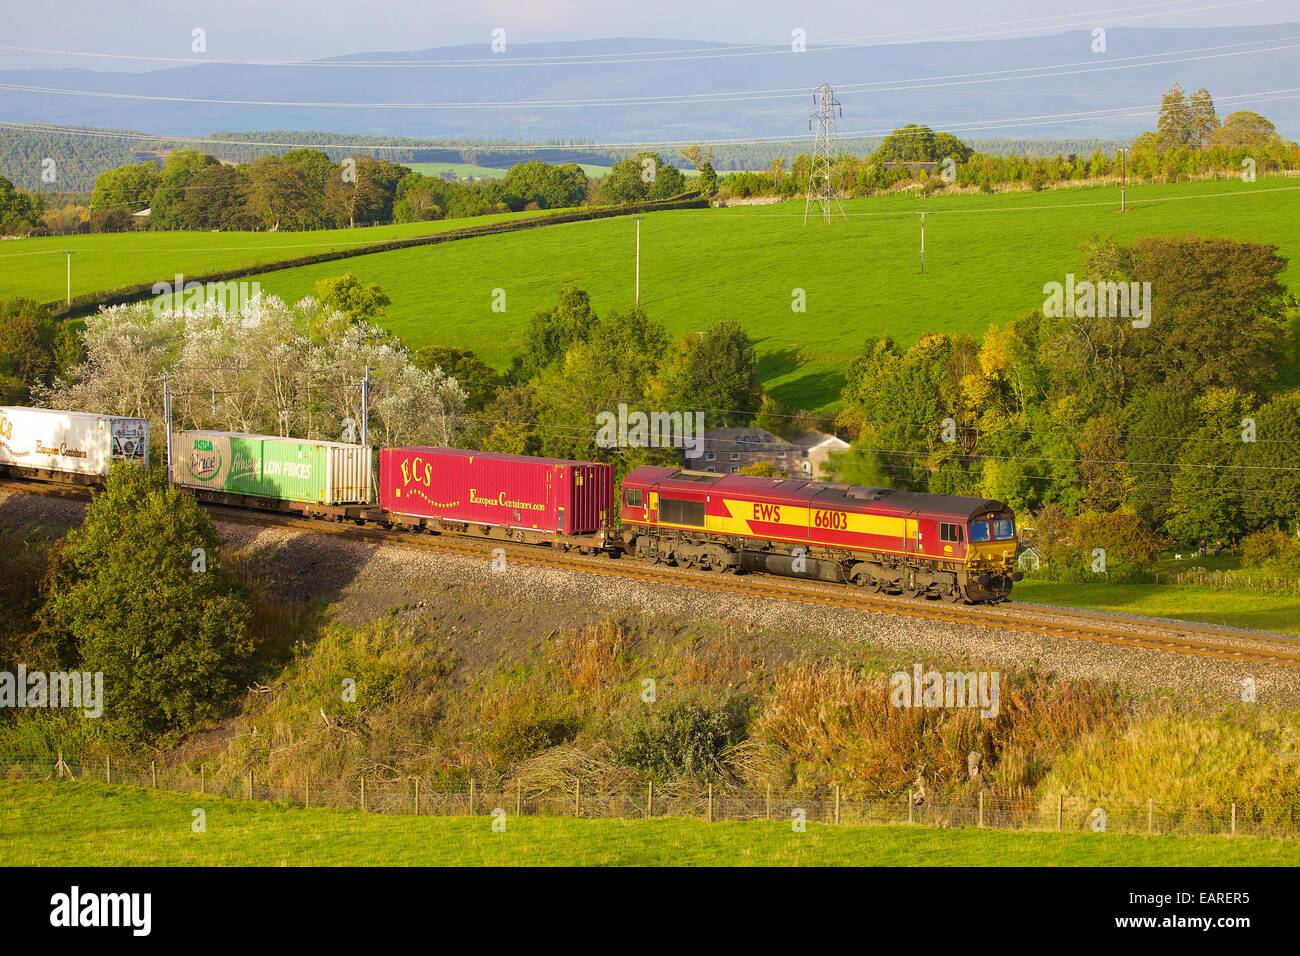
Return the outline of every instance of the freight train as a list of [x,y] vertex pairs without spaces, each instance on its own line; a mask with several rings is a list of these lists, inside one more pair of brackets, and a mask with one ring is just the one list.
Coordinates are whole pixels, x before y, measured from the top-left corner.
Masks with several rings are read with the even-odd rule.
[[[727,475],[643,465],[626,475],[617,501],[613,467],[608,464],[435,447],[380,448],[377,469],[370,467],[375,453],[369,446],[212,431],[179,431],[169,438],[171,480],[208,502],[415,531],[467,535],[718,571],[775,573],[953,602],[992,603],[1006,600],[1021,574],[1013,569],[1017,546],[1015,518],[1008,506],[990,499],[924,494],[794,478]],[[102,480],[117,459],[147,464],[148,426],[141,420],[34,409],[0,408],[0,468],[17,476],[48,480]]]

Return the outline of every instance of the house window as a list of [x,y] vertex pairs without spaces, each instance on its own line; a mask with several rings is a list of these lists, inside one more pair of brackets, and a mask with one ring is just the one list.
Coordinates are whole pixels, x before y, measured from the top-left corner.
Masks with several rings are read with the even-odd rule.
[[740,453],[736,451],[730,452],[730,461],[740,461]]
[[706,461],[714,461],[716,458],[716,454],[712,451],[708,451],[705,455]]
[[955,543],[961,543],[963,539],[962,525],[950,523],[940,523],[940,538],[942,542]]
[[777,459],[786,459],[787,455],[786,451],[782,451],[777,453]]
[[624,497],[626,506],[632,508],[640,508],[642,505],[642,490],[634,488],[625,489]]
[[739,472],[739,466],[733,464],[730,468],[730,472],[734,474]]

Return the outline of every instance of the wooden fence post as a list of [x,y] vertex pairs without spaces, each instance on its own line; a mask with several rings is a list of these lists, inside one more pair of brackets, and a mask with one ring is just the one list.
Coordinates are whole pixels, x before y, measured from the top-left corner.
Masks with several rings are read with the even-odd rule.
[[1234,801],[1231,806],[1231,835],[1235,838],[1237,830],[1237,805]]
[[839,825],[841,821],[841,802],[840,798],[841,794],[840,786],[837,782],[834,789],[834,824]]
[[908,823],[911,824],[914,822],[914,801],[913,790],[909,787],[908,796]]
[[57,753],[56,771],[57,779],[62,780],[63,778],[63,762],[62,751],[60,747]]
[[475,793],[475,780],[471,777],[469,781],[468,794],[468,815],[472,816],[474,815]]
[[769,782],[766,787],[765,798],[765,820],[771,820],[771,786]]
[[1148,834],[1152,834],[1154,832],[1153,809],[1153,798],[1148,798]]
[[247,787],[248,791],[247,798],[249,801],[253,800],[254,786],[254,772],[251,768],[247,776]]
[[575,818],[581,816],[581,779],[577,777],[575,784]]
[[708,783],[707,804],[707,821],[711,823],[714,819],[714,808],[713,787],[712,783]]
[[362,812],[365,812],[367,808],[366,799],[366,779],[363,774],[360,779],[360,805]]
[[202,795],[206,792],[206,783],[205,764],[200,764],[200,791]]
[[516,786],[516,817],[522,817],[522,781],[517,779]]
[[304,808],[310,808],[310,776],[309,774],[305,777],[304,788]]
[[414,815],[420,815],[420,778],[417,776],[414,783]]
[[1063,793],[1058,795],[1058,802],[1056,820],[1056,827],[1057,831],[1062,831],[1063,806],[1064,798]]
[[106,756],[106,778],[106,784],[111,784],[111,756]]
[[978,817],[977,825],[982,828],[984,825],[984,818],[985,796],[984,791],[981,790],[979,794]]
[[151,761],[151,771],[152,787],[156,789],[158,785],[157,782],[157,778],[156,761]]
[[648,783],[646,815],[646,819],[650,819],[653,814],[653,806],[654,792],[653,779],[652,777]]

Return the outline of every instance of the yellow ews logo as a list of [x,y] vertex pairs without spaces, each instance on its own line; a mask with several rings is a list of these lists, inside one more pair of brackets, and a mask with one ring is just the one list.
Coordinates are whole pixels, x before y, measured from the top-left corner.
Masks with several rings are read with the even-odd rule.
[[753,513],[752,520],[757,521],[771,523],[781,523],[780,505],[760,503],[754,503],[752,507]]

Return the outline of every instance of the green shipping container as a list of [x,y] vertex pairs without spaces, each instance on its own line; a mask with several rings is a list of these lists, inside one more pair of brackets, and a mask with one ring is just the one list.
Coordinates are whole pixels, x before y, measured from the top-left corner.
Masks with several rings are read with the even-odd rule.
[[370,503],[370,449],[365,446],[213,431],[181,431],[173,437],[172,460],[173,481],[182,486],[231,494],[319,504]]

